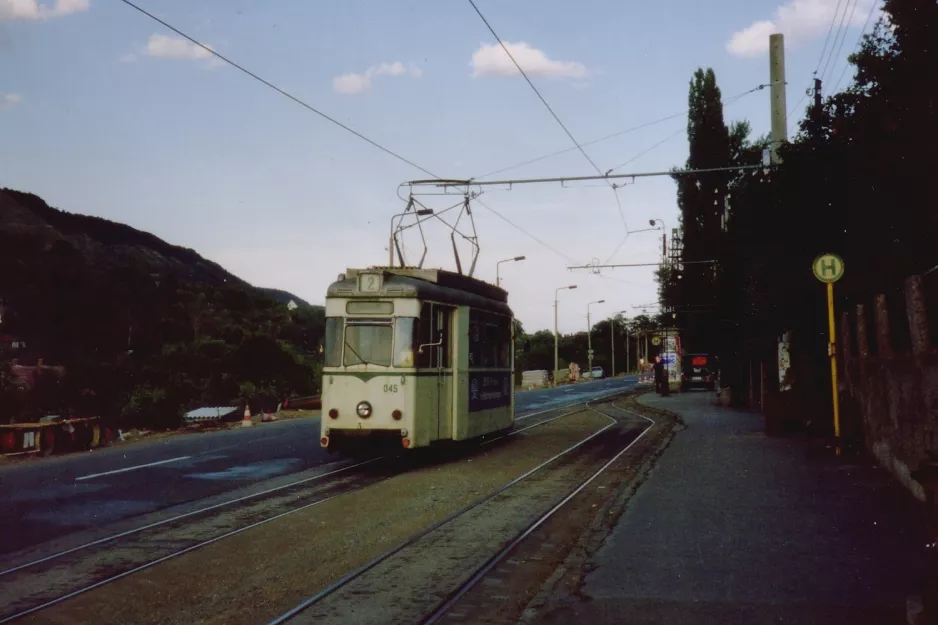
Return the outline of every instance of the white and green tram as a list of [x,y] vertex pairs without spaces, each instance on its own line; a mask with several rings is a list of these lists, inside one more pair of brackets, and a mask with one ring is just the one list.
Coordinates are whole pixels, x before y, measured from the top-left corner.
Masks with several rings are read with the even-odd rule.
[[504,290],[480,280],[440,269],[376,267],[367,269],[350,269],[329,287],[327,295],[322,396],[321,445],[331,450],[354,452],[382,443],[409,449],[425,447],[440,441],[470,439],[512,428],[514,421],[514,390],[513,315]]

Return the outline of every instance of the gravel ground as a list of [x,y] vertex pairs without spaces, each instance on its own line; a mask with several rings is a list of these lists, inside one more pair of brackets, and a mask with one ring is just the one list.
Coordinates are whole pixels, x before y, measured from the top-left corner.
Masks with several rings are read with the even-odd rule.
[[64,595],[198,543],[277,515],[298,506],[370,484],[396,472],[395,467],[385,462],[377,462],[347,472],[262,496],[173,523],[169,523],[99,546],[81,550],[45,564],[38,565],[4,576],[0,589],[0,615],[11,615]]
[[259,527],[166,562],[20,620],[24,623],[245,623],[256,624],[276,616],[407,537],[504,484],[608,423],[606,417],[584,411],[485,447],[471,454],[443,464],[430,462],[325,503]]
[[[645,427],[636,423],[631,427],[610,429],[570,455],[558,460],[511,489],[507,490],[441,527],[383,562],[290,621],[291,625],[320,622],[370,624],[419,622],[439,605],[493,555],[593,472],[608,458],[610,448],[620,449],[622,436],[632,439]],[[507,596],[495,589],[499,598],[506,600]]]

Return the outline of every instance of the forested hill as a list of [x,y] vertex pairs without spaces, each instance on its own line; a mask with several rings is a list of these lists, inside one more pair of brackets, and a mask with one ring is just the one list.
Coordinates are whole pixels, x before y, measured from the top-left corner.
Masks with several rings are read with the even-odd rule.
[[272,288],[260,288],[259,290],[279,302],[286,304],[293,300],[298,306],[302,307],[313,308],[314,306],[308,302],[289,292]]
[[[9,377],[0,375],[0,421],[20,419],[52,410],[106,413],[144,426],[157,419],[171,423],[186,408],[247,398],[278,398],[291,393],[309,394],[317,390],[316,361],[323,323],[323,308],[279,290],[256,288],[190,249],[169,244],[154,235],[104,219],[74,214],[53,208],[35,195],[4,189],[0,190],[0,300],[5,310],[0,327],[0,372],[16,358],[22,365],[43,357],[46,363],[64,365],[69,372],[65,379],[25,395],[10,388]],[[286,305],[292,298],[301,307],[291,313]],[[28,348],[11,349],[10,337]]]
[[247,284],[215,263],[203,258],[194,250],[170,244],[152,234],[101,218],[70,213],[49,206],[39,196],[3,188],[0,192],[0,235],[6,240],[11,236],[49,248],[58,242],[66,242],[86,260],[95,264],[114,267],[128,267],[211,284]]

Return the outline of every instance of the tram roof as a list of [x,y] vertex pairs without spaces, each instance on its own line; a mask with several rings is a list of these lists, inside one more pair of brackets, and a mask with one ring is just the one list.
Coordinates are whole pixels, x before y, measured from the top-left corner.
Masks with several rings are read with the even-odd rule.
[[[329,286],[327,297],[413,297],[448,302],[486,309],[504,314],[512,314],[507,304],[507,293],[504,289],[475,278],[442,269],[424,269],[412,267],[389,267],[378,266],[365,269],[348,268],[342,279]],[[385,277],[380,293],[365,293],[358,290],[357,286],[358,276],[364,273],[381,273]]]

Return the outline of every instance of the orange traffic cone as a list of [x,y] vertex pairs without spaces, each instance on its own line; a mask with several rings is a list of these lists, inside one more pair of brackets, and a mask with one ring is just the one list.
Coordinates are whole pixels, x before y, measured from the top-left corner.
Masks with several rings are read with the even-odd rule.
[[250,427],[254,425],[251,419],[251,413],[250,408],[248,404],[246,404],[245,409],[243,414],[242,427]]

